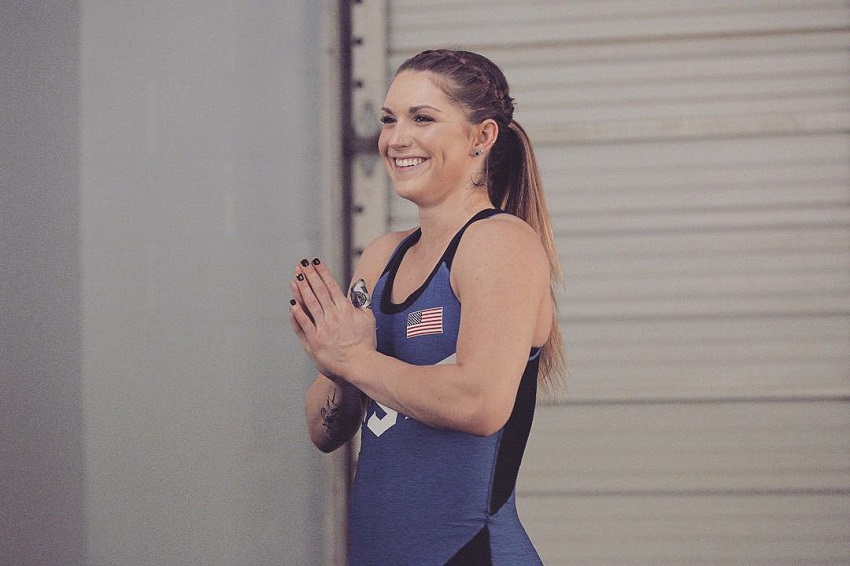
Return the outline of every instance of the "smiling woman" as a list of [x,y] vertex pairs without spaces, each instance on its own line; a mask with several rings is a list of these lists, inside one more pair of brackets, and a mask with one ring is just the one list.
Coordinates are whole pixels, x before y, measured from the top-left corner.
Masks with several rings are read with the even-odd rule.
[[540,564],[540,560],[517,516],[514,500],[515,483],[534,413],[538,380],[549,383],[563,363],[552,288],[561,276],[534,155],[524,130],[513,120],[513,103],[503,73],[489,60],[472,52],[426,51],[402,64],[388,91],[382,110],[379,150],[397,194],[418,205],[419,228],[382,236],[366,248],[352,280],[365,280],[372,308],[355,308],[320,260],[301,260],[292,279],[291,325],[320,373],[305,397],[305,409],[311,440],[323,451],[332,451],[349,440],[362,425],[361,449],[350,505],[350,564]]

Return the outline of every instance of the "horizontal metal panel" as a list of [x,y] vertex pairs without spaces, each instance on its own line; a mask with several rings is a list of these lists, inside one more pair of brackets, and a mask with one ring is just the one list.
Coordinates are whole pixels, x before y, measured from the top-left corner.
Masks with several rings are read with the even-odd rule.
[[[810,249],[796,252],[792,249],[761,251],[734,249],[709,254],[701,249],[698,255],[693,251],[674,254],[656,249],[642,250],[631,257],[620,252],[613,257],[606,257],[601,254],[588,258],[579,254],[565,254],[563,261],[568,282],[585,280],[634,278],[638,274],[643,278],[712,277],[739,276],[743,274],[757,275],[769,273],[777,275],[801,273],[828,273],[836,271],[850,274],[850,254],[837,246],[830,245],[826,250]],[[850,227],[843,236],[842,240],[850,239]]]
[[850,483],[850,402],[836,401],[761,402],[677,403],[548,406],[538,409],[518,487],[518,495],[545,494],[576,496],[597,493],[626,495],[679,492],[709,493],[723,491],[745,494],[749,492],[784,492],[844,490]]
[[[545,147],[536,151],[548,187],[560,178],[570,190],[586,190],[587,183],[597,177],[608,181],[603,187],[623,180],[627,187],[649,183],[664,185],[693,183],[708,174],[708,181],[724,180],[728,182],[740,181],[741,186],[753,181],[780,181],[799,169],[797,180],[828,173],[829,178],[845,178],[850,172],[850,165],[845,158],[850,149],[850,138],[846,134],[809,136],[779,136],[683,141],[648,140],[644,143],[581,145],[567,145],[559,148]],[[571,180],[576,174],[588,177],[578,184]],[[600,184],[598,178],[591,188]]]
[[780,399],[806,398],[812,395],[840,396],[848,393],[850,358],[845,356],[828,359],[783,358],[768,360],[740,356],[727,360],[709,354],[691,361],[666,362],[663,358],[647,363],[614,361],[604,364],[584,361],[579,353],[568,359],[567,396],[571,401],[593,400],[604,401],[669,399],[756,398],[767,396]]
[[809,94],[844,92],[848,85],[848,79],[843,73],[850,65],[841,52],[841,44],[828,51],[804,51],[788,53],[707,53],[685,58],[649,59],[632,59],[624,52],[624,59],[541,65],[530,63],[520,67],[505,69],[515,90],[524,94],[523,107],[560,108],[590,107],[594,103],[603,106],[646,106],[682,100],[699,102],[738,95],[743,98],[773,99],[783,97],[803,97]]
[[[643,41],[569,42],[545,44],[537,44],[527,41],[500,46],[494,45],[485,47],[479,51],[497,62],[510,81],[515,73],[530,67],[558,67],[570,64],[586,65],[592,62],[605,64],[614,61],[661,61],[669,59],[703,59],[726,56],[738,57],[745,52],[754,55],[805,53],[833,53],[847,45],[850,29],[831,26],[813,30],[770,34],[704,35],[674,36]],[[402,61],[418,51],[390,51],[388,61],[388,68],[391,74]],[[451,47],[463,46],[464,42],[459,42]],[[430,45],[426,48],[434,48],[439,46]]]
[[850,529],[850,493],[837,494],[761,495],[750,496],[734,494],[633,496],[597,495],[582,497],[519,497],[517,506],[525,527],[547,566],[605,566],[618,565],[679,566],[684,564],[696,566],[750,566],[845,565],[850,552],[847,534]]
[[[688,138],[808,132],[835,132],[850,129],[850,59],[845,55],[850,47],[850,31],[829,29],[816,33],[788,33],[707,39],[683,37],[675,41],[629,42],[586,46],[538,47],[523,41],[512,46],[512,50],[493,48],[486,52],[503,66],[517,104],[516,118],[530,132],[538,145],[618,140],[636,140],[656,138]],[[392,70],[409,53],[391,58]]]
[[726,347],[737,345],[742,348],[753,348],[769,341],[804,344],[850,341],[850,318],[843,315],[825,316],[817,313],[806,316],[745,317],[715,318],[626,320],[622,321],[585,321],[580,324],[568,324],[565,330],[571,337],[570,344],[589,350],[608,347],[648,348],[655,344],[664,344],[668,346],[693,346],[697,345]]
[[[708,288],[708,284],[694,289],[694,294],[669,297],[659,294],[652,296],[634,294],[600,300],[593,303],[564,300],[561,310],[568,319],[591,320],[605,319],[614,321],[641,318],[677,318],[701,316],[706,318],[744,316],[768,316],[776,314],[790,315],[794,314],[805,315],[810,313],[823,315],[840,314],[846,316],[850,309],[850,295],[846,291],[816,290],[819,294],[806,294],[797,289],[771,295],[757,294],[748,295],[732,291],[723,295],[716,293],[712,296],[700,296],[699,292]],[[593,379],[595,376],[588,376],[581,379]]]
[[812,254],[843,254],[850,246],[850,227],[838,225],[834,226],[788,226],[749,230],[702,232],[686,231],[671,237],[665,233],[618,233],[603,235],[595,234],[571,235],[559,248],[563,261],[573,265],[595,263],[594,269],[606,269],[606,266],[628,265],[628,260],[638,261],[645,259],[662,262],[667,261],[671,267],[677,265],[679,260],[692,261],[723,262],[725,256],[729,256],[731,261],[726,267],[736,269],[736,257],[758,262],[775,262],[784,261],[786,255],[793,256],[803,263],[818,260]]
[[817,315],[746,317],[734,314],[724,318],[699,317],[690,319],[658,320],[562,321],[562,328],[567,346],[568,373],[564,395],[569,402],[616,400],[762,397],[797,398],[815,395],[850,395],[850,360],[846,351],[850,340],[850,317]]
[[[845,203],[847,196],[847,176],[840,176],[821,167],[810,166],[790,167],[777,165],[777,169],[786,169],[787,176],[781,179],[748,182],[740,180],[710,180],[711,174],[695,179],[692,171],[690,179],[665,185],[658,185],[645,178],[628,186],[604,185],[578,186],[568,191],[547,191],[547,202],[550,209],[565,215],[579,216],[603,214],[607,216],[625,213],[641,213],[646,211],[663,210],[683,211],[704,209],[715,210],[735,207],[741,209],[819,206]],[[561,180],[564,184],[571,181]]]
[[542,407],[538,411],[518,483],[518,509],[532,540],[537,544],[546,564],[757,564],[838,563],[849,554],[846,534],[850,521],[850,404],[839,400],[812,402],[661,403]]
[[613,210],[611,215],[583,216],[562,215],[555,211],[551,211],[553,223],[559,228],[566,225],[568,231],[580,234],[593,233],[620,233],[625,232],[670,231],[733,230],[743,228],[769,228],[779,226],[795,227],[800,225],[825,227],[850,225],[850,209],[843,203],[833,203],[832,205],[814,206],[803,208],[788,207],[784,208],[744,210],[731,207],[727,210],[708,210],[682,211],[676,214],[665,211],[637,214],[615,215]]
[[548,144],[562,140],[633,139],[637,137],[680,137],[743,133],[798,131],[839,131],[847,127],[850,107],[850,59],[845,55],[850,42],[849,37],[843,45],[837,45],[829,51],[808,51],[756,53],[743,51],[737,55],[722,51],[679,58],[661,55],[658,60],[625,58],[602,61],[568,62],[538,66],[532,65],[508,70],[513,94],[517,101],[517,120]]
[[392,2],[390,17],[392,51],[408,51],[440,45],[462,45],[472,47],[528,43],[615,41],[627,38],[661,38],[672,35],[690,35],[756,33],[826,28],[846,25],[850,19],[843,3],[839,1],[806,2],[802,1],[771,2],[755,0],[737,3],[726,1],[708,3],[691,0],[683,2],[636,2],[623,0],[602,3],[586,2],[491,2],[481,5],[465,2],[436,4],[405,1]]
[[615,365],[624,368],[636,363],[663,363],[683,365],[687,363],[700,366],[718,361],[722,364],[727,365],[759,360],[772,360],[788,363],[798,360],[822,360],[833,359],[847,362],[850,358],[847,352],[847,341],[850,336],[845,332],[829,336],[821,336],[815,340],[805,340],[795,339],[787,342],[779,340],[749,343],[746,337],[739,337],[734,341],[718,339],[706,339],[688,342],[680,340],[670,343],[647,343],[643,341],[633,344],[618,344],[616,348],[612,348],[613,344],[582,342],[579,336],[573,344],[582,344],[582,363]]
[[578,124],[545,125],[539,124],[529,128],[537,147],[550,145],[625,142],[629,143],[662,140],[723,139],[788,134],[805,135],[815,133],[844,133],[850,130],[850,111],[825,111],[802,113],[777,113],[737,114],[721,116],[668,118],[597,122]]
[[633,276],[627,279],[575,279],[565,292],[565,307],[572,308],[570,303],[583,303],[575,307],[588,310],[590,303],[618,303],[644,300],[654,302],[663,301],[668,297],[671,301],[682,300],[767,299],[773,297],[807,297],[811,295],[829,295],[837,297],[850,297],[850,272],[839,266],[830,266],[817,272],[802,272],[786,269],[776,269],[762,273],[730,270],[732,274],[680,274],[674,278],[661,275],[653,278]]

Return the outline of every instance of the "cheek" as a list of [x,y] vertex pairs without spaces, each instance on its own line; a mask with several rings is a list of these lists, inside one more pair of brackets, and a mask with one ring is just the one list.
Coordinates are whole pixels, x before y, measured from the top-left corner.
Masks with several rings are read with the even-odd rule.
[[378,150],[381,155],[385,155],[389,144],[388,142],[389,136],[386,131],[382,129],[379,134],[378,143]]

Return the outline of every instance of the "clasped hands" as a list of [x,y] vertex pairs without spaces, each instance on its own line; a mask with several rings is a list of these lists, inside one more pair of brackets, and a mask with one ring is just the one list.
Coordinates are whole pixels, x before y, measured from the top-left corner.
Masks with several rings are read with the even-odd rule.
[[310,262],[304,258],[296,268],[295,276],[290,284],[293,296],[290,302],[290,323],[302,346],[313,361],[320,373],[335,381],[345,381],[352,367],[360,359],[376,349],[375,319],[371,310],[358,308],[353,305],[324,264],[317,258]]

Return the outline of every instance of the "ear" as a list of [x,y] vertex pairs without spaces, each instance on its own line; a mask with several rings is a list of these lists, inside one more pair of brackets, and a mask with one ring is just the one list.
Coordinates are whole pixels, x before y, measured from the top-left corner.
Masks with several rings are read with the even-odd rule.
[[474,148],[486,153],[492,146],[495,143],[499,133],[499,125],[492,119],[487,119],[476,127],[476,134],[473,142],[474,144]]

